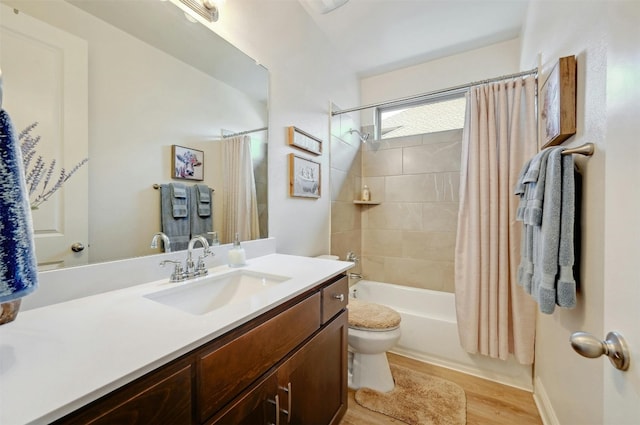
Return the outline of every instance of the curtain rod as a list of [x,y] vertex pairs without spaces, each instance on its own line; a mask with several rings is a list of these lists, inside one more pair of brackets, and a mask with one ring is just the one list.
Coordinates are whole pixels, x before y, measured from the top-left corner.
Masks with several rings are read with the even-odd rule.
[[239,132],[221,136],[223,139],[237,136],[244,135],[257,132],[264,131],[268,130],[268,127],[263,127],[261,128]]
[[436,95],[463,90],[478,85],[531,75],[537,74],[538,70],[537,67],[530,70],[512,74],[505,75],[498,77],[487,79],[438,90],[388,101],[365,105],[342,110],[332,111],[331,114],[333,116],[351,112],[383,106],[391,105]]

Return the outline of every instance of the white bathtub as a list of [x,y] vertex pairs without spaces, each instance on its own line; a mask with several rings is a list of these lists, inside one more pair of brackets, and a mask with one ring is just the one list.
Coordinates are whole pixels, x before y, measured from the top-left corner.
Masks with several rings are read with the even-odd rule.
[[460,347],[457,329],[454,294],[449,293],[365,280],[361,280],[350,288],[350,295],[362,300],[381,304],[391,307],[400,313],[402,319],[401,326],[401,338],[392,352],[448,368],[453,369],[508,385],[532,391],[532,367],[518,364],[512,357],[507,362],[478,355],[469,354]]

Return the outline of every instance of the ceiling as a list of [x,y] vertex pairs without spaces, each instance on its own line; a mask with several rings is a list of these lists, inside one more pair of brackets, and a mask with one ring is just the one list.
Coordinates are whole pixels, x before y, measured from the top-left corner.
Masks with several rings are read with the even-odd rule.
[[516,38],[520,33],[529,0],[349,0],[341,6],[327,13],[322,13],[324,5],[339,4],[341,0],[299,0],[320,29],[329,39],[337,50],[343,53],[360,77],[366,77]]

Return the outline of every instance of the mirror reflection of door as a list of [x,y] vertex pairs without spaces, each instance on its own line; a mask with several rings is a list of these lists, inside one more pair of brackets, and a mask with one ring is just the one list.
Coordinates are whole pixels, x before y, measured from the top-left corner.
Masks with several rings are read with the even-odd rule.
[[[36,148],[37,156],[42,156],[47,165],[55,158],[56,166],[51,180],[55,182],[62,168],[68,171],[88,155],[88,77],[87,46],[85,41],[4,5],[0,4],[0,38],[2,46],[0,50],[0,64],[4,77],[4,92],[3,107],[11,116],[17,134],[33,123],[39,122],[30,135],[42,137]],[[32,211],[33,215],[37,259],[40,270],[44,270],[88,263],[88,165],[79,170],[48,200]]]

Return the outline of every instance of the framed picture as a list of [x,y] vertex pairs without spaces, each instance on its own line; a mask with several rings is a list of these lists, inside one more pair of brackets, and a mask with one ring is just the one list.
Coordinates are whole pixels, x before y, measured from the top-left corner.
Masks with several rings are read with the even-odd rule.
[[201,182],[204,178],[204,152],[199,150],[176,145],[172,145],[172,161],[171,165],[172,169],[172,178],[177,179],[197,180]]
[[288,129],[288,144],[295,147],[316,155],[322,155],[322,141],[319,139],[299,129],[294,126],[290,126]]
[[289,192],[291,197],[319,198],[321,194],[321,164],[317,162],[298,156],[294,154],[289,154]]
[[541,148],[552,146],[560,144],[576,132],[576,61],[575,56],[567,56],[560,59],[553,67],[546,80],[542,85],[539,93]]

